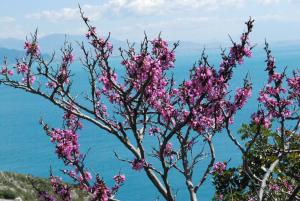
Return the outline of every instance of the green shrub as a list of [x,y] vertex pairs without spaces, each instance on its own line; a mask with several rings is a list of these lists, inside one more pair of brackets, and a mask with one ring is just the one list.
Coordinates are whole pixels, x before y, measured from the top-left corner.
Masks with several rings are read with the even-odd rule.
[[14,191],[8,190],[1,190],[0,193],[0,198],[7,199],[14,199],[18,196],[16,196]]

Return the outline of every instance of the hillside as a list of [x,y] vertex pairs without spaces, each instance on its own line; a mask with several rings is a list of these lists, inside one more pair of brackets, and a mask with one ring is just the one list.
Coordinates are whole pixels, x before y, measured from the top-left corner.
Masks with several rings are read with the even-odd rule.
[[16,58],[21,58],[25,56],[25,51],[13,49],[4,48],[0,47],[0,60],[1,64],[3,63],[5,56],[7,59],[8,63],[15,63],[16,59],[15,61]]
[[[37,201],[36,191],[34,189],[31,183],[32,180],[39,189],[44,190],[49,190],[50,188],[50,184],[48,180],[39,178],[28,175],[24,175],[15,173],[4,172],[0,172],[0,201],[4,200],[27,201]],[[76,191],[72,191],[72,196],[74,199],[74,201],[83,201],[88,199],[83,197],[85,196],[81,194],[80,194]]]

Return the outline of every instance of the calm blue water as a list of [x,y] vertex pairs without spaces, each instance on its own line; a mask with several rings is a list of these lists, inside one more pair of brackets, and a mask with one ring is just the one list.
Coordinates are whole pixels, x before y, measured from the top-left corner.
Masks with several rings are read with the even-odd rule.
[[[53,145],[49,142],[49,138],[44,133],[38,122],[41,117],[46,120],[46,122],[55,127],[59,127],[61,124],[62,111],[42,99],[18,90],[0,86],[0,170],[11,171],[22,173],[27,173],[43,177],[48,177],[49,173],[49,168],[51,165],[55,173],[59,174],[59,169],[63,169],[63,164],[55,157]],[[99,172],[109,184],[113,183],[112,178],[116,173],[120,171],[126,175],[127,179],[126,183],[119,193],[118,198],[125,201],[136,201],[140,200],[149,201],[155,200],[158,194],[151,186],[151,183],[144,179],[144,173],[132,171],[128,164],[123,164],[114,158],[113,149],[120,153],[122,157],[132,159],[132,156],[112,137],[91,125],[84,122],[84,128],[80,136],[81,150],[86,151],[91,148],[87,160],[88,166],[93,173]],[[252,59],[246,61],[245,65],[235,70],[234,78],[231,82],[231,87],[233,90],[241,86],[243,82],[242,79],[249,71],[253,83],[254,91],[253,95],[243,111],[236,116],[233,128],[235,131],[241,126],[242,122],[248,122],[251,113],[255,111],[257,107],[256,99],[258,90],[265,82],[266,75],[264,71],[264,66],[265,55],[262,50],[258,45]],[[231,159],[230,165],[234,165],[240,163],[240,155],[238,151],[224,134],[220,133],[214,140],[217,154],[217,160],[223,161]],[[300,48],[292,47],[281,47],[274,50],[274,54],[277,58],[278,65],[282,70],[287,64],[289,72],[293,69],[299,68]],[[188,77],[188,71],[200,54],[184,54],[178,55],[174,73],[176,80],[180,81]],[[173,174],[170,181],[178,192],[178,201],[187,201],[184,182],[180,176]],[[84,91],[87,82],[84,72],[80,69],[79,65],[75,65],[76,78],[75,88],[80,91]],[[211,179],[209,178],[206,183],[199,191],[199,196],[201,200],[206,201],[210,200],[214,191],[211,185]],[[221,57],[214,53],[208,52],[211,63],[218,64]],[[196,175],[199,175],[209,161],[209,158],[201,162]],[[118,58],[112,61],[116,66],[120,66]]]

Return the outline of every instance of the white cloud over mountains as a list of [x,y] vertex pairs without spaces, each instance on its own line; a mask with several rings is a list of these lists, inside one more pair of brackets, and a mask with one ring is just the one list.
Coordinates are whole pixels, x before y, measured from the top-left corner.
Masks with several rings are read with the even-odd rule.
[[[83,4],[82,7],[85,12],[92,19],[99,19],[100,17],[133,16],[166,15],[174,13],[195,12],[206,12],[220,10],[226,8],[239,8],[246,7],[250,4],[254,4],[266,6],[266,7],[271,5],[278,4],[282,2],[294,3],[300,0],[106,0],[102,3],[96,4]],[[76,7],[72,7],[68,8],[64,8],[59,10],[45,10],[38,12],[29,14],[25,17],[31,19],[35,19],[48,20],[54,22],[64,20],[66,21],[79,19],[78,8]]]
[[[92,4],[84,4],[82,7],[85,13],[87,13],[92,19],[96,19],[102,16],[113,15],[113,16],[132,15],[140,15],[140,16],[153,14],[158,15],[162,15],[172,13],[184,12],[189,11],[196,11],[194,10],[202,11],[213,10],[221,8],[225,6],[228,7],[235,7],[244,5],[245,0],[182,0],[109,0],[102,4],[90,5]],[[69,20],[78,19],[78,8],[64,8],[60,10],[46,10],[35,13],[29,14],[25,18],[32,19],[45,19],[53,22],[63,20]]]
[[[269,31],[278,38],[283,37],[280,33],[286,30],[293,31],[288,35],[292,38],[298,37],[298,32],[299,28],[292,28],[299,25],[300,21],[300,16],[299,11],[300,0],[99,0],[78,0],[86,16],[92,20],[92,24],[98,27],[104,33],[111,31],[114,35],[123,39],[125,38],[134,39],[143,34],[144,30],[151,34],[155,34],[161,31],[168,37],[175,40],[179,39],[196,40],[211,40],[220,39],[220,36],[227,36],[228,33],[238,33],[243,27],[243,23],[251,15],[256,21],[255,25],[259,26],[264,39]],[[46,6],[41,5],[38,7],[31,9],[30,13],[23,12],[21,19],[13,15],[12,16],[0,17],[0,24],[5,22],[17,25],[27,33],[38,27],[42,34],[57,33],[81,34],[85,32],[85,27],[81,23],[79,10],[74,0],[69,3],[64,3],[64,7],[60,7],[56,4],[49,8],[50,3]],[[14,30],[7,29],[4,34],[16,35]],[[277,31],[279,24],[283,26],[280,31]],[[0,31],[4,29],[0,27]]]

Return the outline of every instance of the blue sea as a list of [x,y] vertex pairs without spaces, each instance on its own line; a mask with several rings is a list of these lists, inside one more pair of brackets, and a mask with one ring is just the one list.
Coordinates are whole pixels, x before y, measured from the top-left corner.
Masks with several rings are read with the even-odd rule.
[[[38,122],[42,118],[49,124],[54,127],[60,127],[63,112],[42,98],[14,89],[0,85],[0,171],[12,171],[21,173],[48,178],[50,165],[56,174],[61,175],[59,170],[64,168],[63,164],[59,161],[54,153],[54,146],[50,143],[49,138],[44,133]],[[144,173],[133,171],[128,165],[117,160],[114,156],[113,151],[117,151],[122,157],[130,160],[134,157],[128,153],[117,140],[103,131],[84,121],[84,128],[80,133],[80,139],[81,149],[84,153],[90,148],[87,158],[87,166],[92,173],[99,173],[109,185],[113,185],[112,177],[119,172],[125,173],[127,179],[126,183],[120,190],[117,197],[123,201],[154,201],[160,194],[153,188],[151,183],[146,179]],[[235,119],[235,124],[231,126],[238,139],[237,129],[244,123],[249,122],[250,116],[257,108],[257,96],[260,88],[266,83],[265,60],[265,54],[263,50],[263,46],[258,45],[254,50],[253,58],[245,60],[245,64],[234,70],[234,79],[230,82],[232,91],[241,86],[242,86],[245,75],[249,72],[253,86],[253,95],[243,110],[239,112]],[[276,46],[273,50],[279,70],[283,70],[287,65],[288,73],[295,69],[299,69],[300,59],[300,47],[292,46]],[[221,161],[230,160],[229,165],[237,165],[242,161],[238,150],[224,133],[219,133],[214,139],[217,161]],[[195,52],[191,53],[179,53],[175,64],[174,75],[177,82],[181,81],[188,78],[188,71],[198,59],[202,52]],[[170,181],[174,188],[174,192],[177,192],[177,200],[182,201],[188,200],[187,194],[183,178],[179,175],[172,173]],[[75,74],[75,80],[74,87],[77,91],[84,92],[87,86],[87,78],[79,63],[73,65],[72,69]],[[205,184],[199,190],[199,200],[206,201],[211,200],[214,190],[209,177]],[[220,61],[219,49],[217,49],[207,51],[211,64],[218,66]],[[208,158],[200,162],[195,174],[200,176],[210,159]],[[123,72],[122,68],[120,64],[120,58],[116,58],[111,61],[117,72]]]

